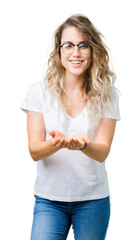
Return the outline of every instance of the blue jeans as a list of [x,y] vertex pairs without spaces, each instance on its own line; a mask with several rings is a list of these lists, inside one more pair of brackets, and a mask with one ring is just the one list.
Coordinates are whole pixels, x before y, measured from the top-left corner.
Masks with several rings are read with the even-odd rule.
[[35,195],[35,199],[34,214],[31,235],[31,240],[66,240],[71,225],[72,225],[74,233],[75,240],[104,240],[106,235],[107,230],[110,216],[110,200],[109,196],[105,198],[96,200],[81,201],[73,202],[64,202],[48,200]]

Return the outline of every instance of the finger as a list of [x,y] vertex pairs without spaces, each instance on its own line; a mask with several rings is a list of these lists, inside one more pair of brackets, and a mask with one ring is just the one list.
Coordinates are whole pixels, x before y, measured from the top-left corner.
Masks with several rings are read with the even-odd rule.
[[68,139],[67,142],[66,146],[67,144],[67,147],[68,149],[71,144],[70,139]]
[[77,144],[77,150],[81,150],[79,149],[82,148],[84,145],[85,141],[81,141],[77,139],[76,138]]
[[78,149],[77,142],[77,140],[72,138],[72,145],[76,151]]
[[67,147],[66,146],[66,144],[65,139],[61,138],[63,139],[60,139],[59,143],[56,145],[61,148]]
[[59,144],[60,138],[55,138],[57,139],[53,138],[52,143],[53,141],[53,145],[57,146],[58,142]]
[[56,145],[58,147],[60,147],[62,143],[62,139],[59,138],[59,140]]
[[68,145],[68,149],[73,150],[77,150],[77,145],[74,139],[70,139],[70,141]]
[[62,147],[65,148],[67,147],[67,142],[68,141],[64,140]]
[[74,147],[73,139],[70,139],[70,146],[69,146],[72,150]]
[[53,132],[54,134],[54,131],[49,131],[50,136]]
[[89,143],[91,142],[89,138],[87,137],[83,138],[82,138],[85,143],[85,140],[88,144]]
[[64,148],[65,146],[65,139],[63,139],[61,143],[61,146],[59,147]]
[[91,142],[89,137],[86,137],[86,142],[89,143]]
[[66,148],[67,147],[70,151],[72,147],[71,139],[68,139],[67,144]]
[[56,132],[54,131],[49,131],[49,135],[54,136],[55,136]]
[[89,138],[87,138],[86,141],[88,143],[90,143],[91,142]]
[[70,141],[67,139],[65,139],[64,146],[66,148],[70,145]]

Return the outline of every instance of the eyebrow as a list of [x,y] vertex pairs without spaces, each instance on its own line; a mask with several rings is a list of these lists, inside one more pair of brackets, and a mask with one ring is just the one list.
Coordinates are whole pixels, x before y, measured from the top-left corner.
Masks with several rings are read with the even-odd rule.
[[[69,41],[64,41],[63,44],[65,43],[69,43],[74,44],[73,42]],[[85,43],[89,44],[85,41],[81,41],[77,44]]]

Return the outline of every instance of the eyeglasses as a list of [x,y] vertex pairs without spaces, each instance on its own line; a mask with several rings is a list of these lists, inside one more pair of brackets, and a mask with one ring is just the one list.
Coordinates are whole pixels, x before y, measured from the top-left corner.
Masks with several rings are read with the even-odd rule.
[[73,51],[75,46],[77,46],[80,52],[81,53],[86,54],[90,53],[90,51],[92,47],[87,43],[81,43],[77,44],[69,43],[64,43],[59,45],[61,46],[59,47],[62,47],[63,53],[66,54],[72,54]]

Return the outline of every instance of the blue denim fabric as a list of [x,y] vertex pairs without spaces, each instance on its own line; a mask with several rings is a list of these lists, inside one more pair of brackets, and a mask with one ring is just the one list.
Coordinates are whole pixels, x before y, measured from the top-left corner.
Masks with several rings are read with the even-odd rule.
[[66,240],[71,224],[73,229],[74,233],[75,240],[104,240],[106,235],[107,230],[110,216],[110,200],[109,196],[105,198],[96,200],[81,201],[73,202],[65,202],[55,201],[44,199],[38,196],[35,196],[35,201],[33,222],[32,227],[31,236],[31,240]]

